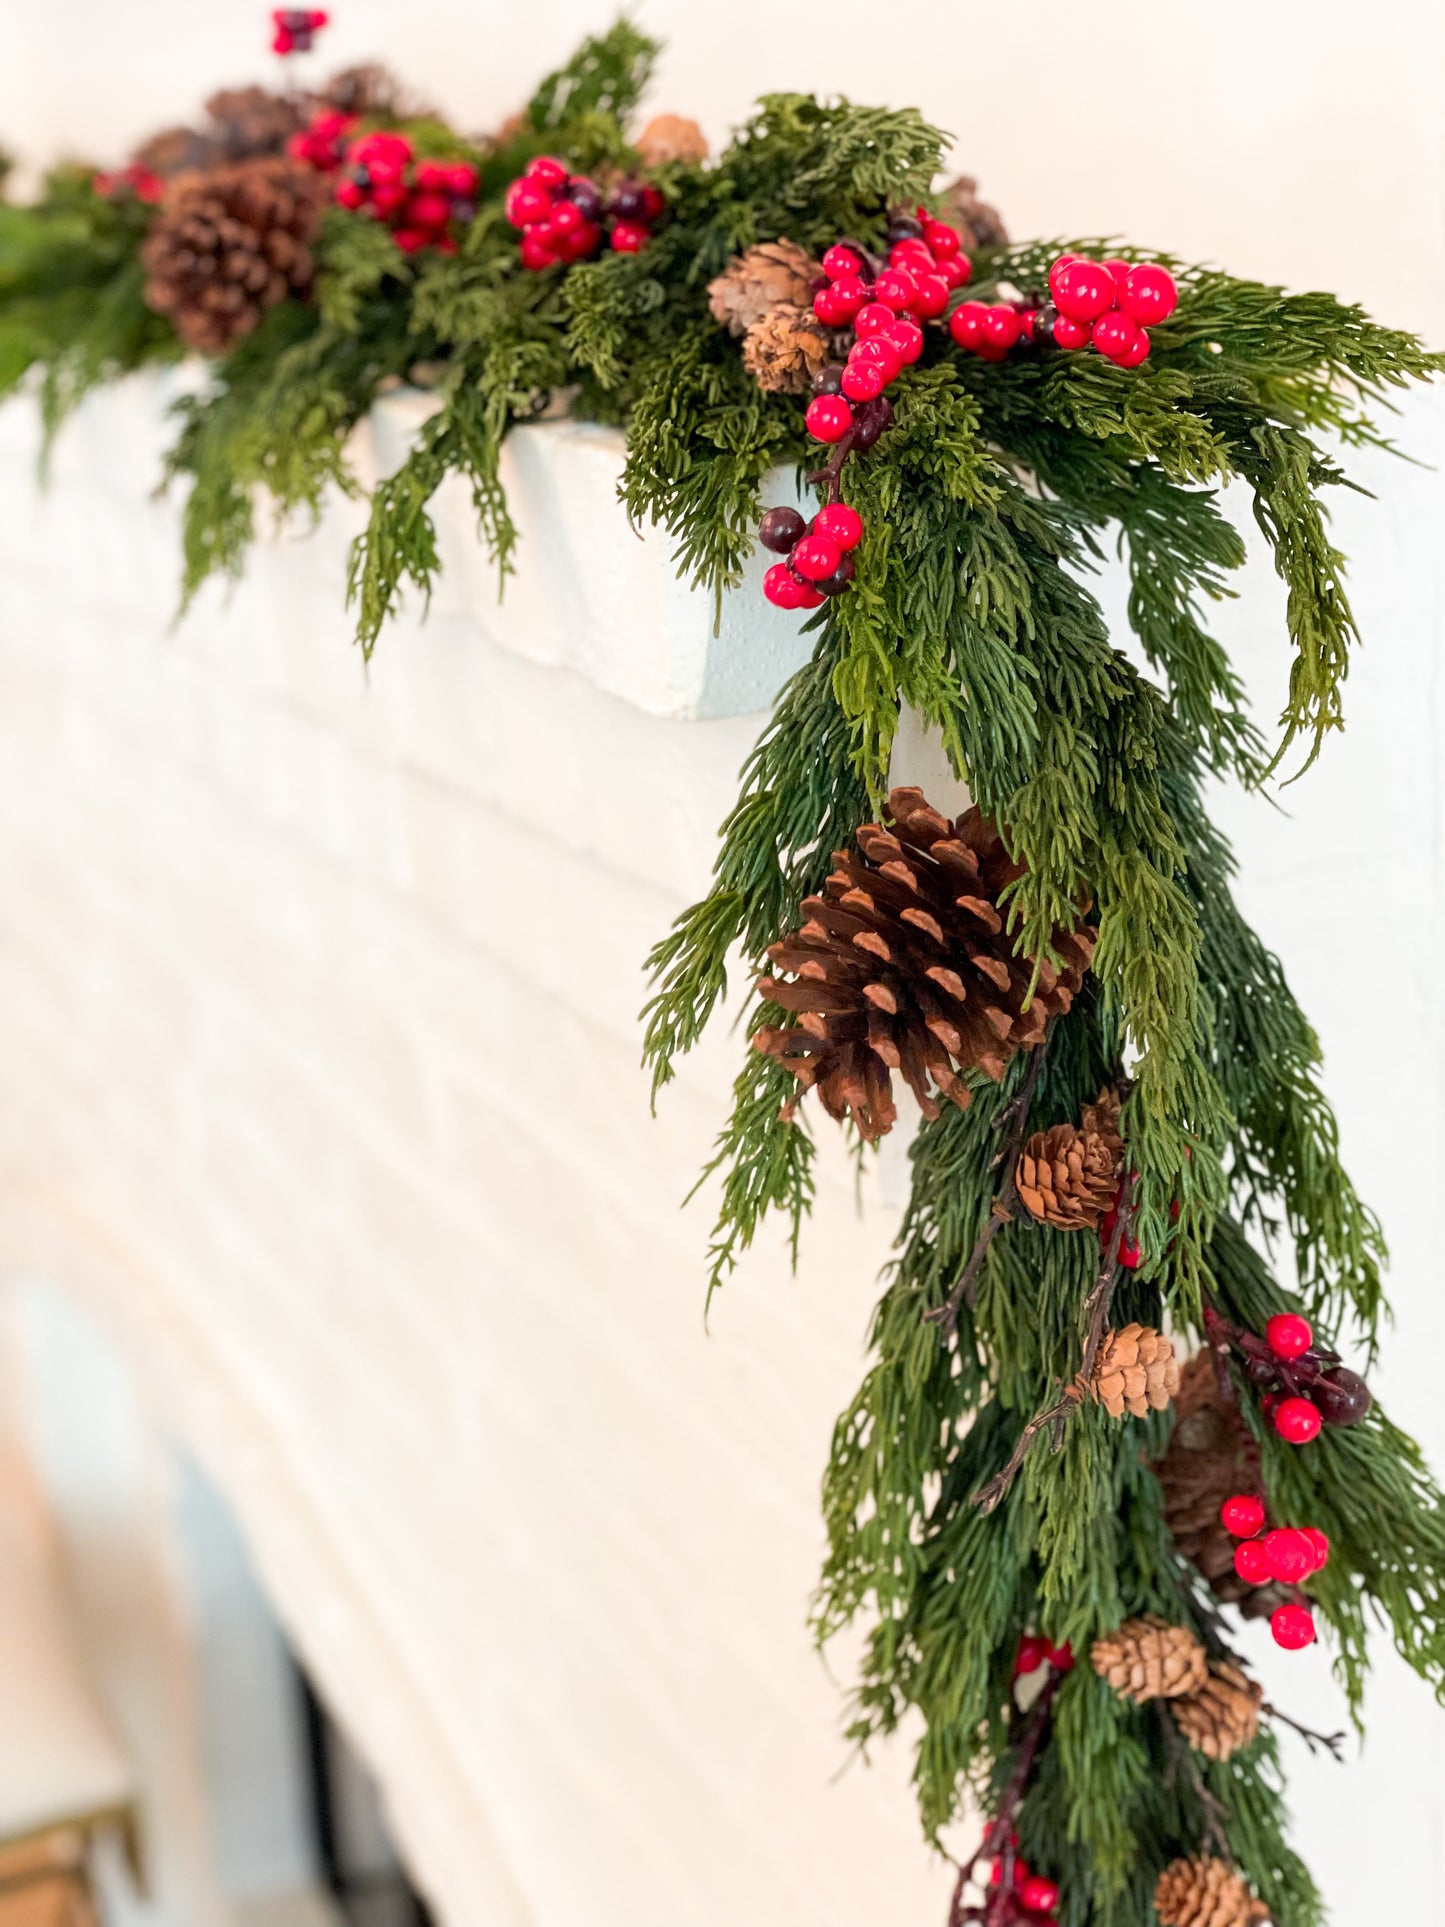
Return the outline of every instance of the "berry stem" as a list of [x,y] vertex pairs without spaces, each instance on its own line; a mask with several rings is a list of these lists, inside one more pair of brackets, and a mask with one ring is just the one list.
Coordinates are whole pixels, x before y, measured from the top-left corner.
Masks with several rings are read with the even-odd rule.
[[[1027,1716],[1014,1766],[992,1819],[970,1859],[960,1866],[951,1904],[948,1927],[960,1927],[967,1922],[978,1922],[990,1927],[1005,1920],[1013,1901],[1014,1836],[1016,1819],[1051,1719],[1052,1705],[1066,1673],[1050,1665],[1049,1677]],[[982,1907],[964,1908],[965,1888],[974,1880],[980,1862],[997,1856],[1003,1862],[1001,1880]]]
[[1343,1731],[1325,1735],[1301,1723],[1272,1704],[1267,1702],[1260,1707],[1263,1713],[1289,1727],[1303,1739],[1312,1753],[1327,1752],[1337,1762],[1343,1762],[1347,1736]]
[[809,474],[808,479],[813,486],[823,488],[825,493],[825,502],[830,505],[841,500],[841,476],[843,468],[856,440],[857,427],[855,422],[834,446],[834,452],[826,466]]
[[1162,1724],[1171,1759],[1166,1774],[1166,1785],[1172,1785],[1182,1770],[1200,1804],[1204,1819],[1203,1846],[1230,1865],[1234,1865],[1234,1857],[1229,1844],[1227,1826],[1231,1816],[1229,1810],[1208,1786],[1191,1749],[1180,1732],[1171,1709],[1166,1705],[1161,1711]]

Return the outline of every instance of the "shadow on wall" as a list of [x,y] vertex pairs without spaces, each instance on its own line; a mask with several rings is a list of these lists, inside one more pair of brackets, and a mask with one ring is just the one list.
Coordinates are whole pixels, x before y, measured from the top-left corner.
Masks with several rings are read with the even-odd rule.
[[[23,1481],[51,1536],[73,1652],[113,1732],[136,1793],[143,1888],[138,1888],[115,1841],[101,1841],[92,1866],[105,1927],[430,1927],[430,1917],[394,1851],[376,1785],[306,1676],[271,1609],[230,1511],[198,1466],[151,1431],[125,1364],[94,1325],[55,1290],[26,1283],[0,1300],[0,1432],[17,1477],[0,1485],[0,1513]],[[37,1694],[20,1726],[11,1718],[0,1731],[0,1787],[25,1779],[24,1761],[46,1736],[47,1703]],[[10,1817],[0,1810],[0,1842]]]

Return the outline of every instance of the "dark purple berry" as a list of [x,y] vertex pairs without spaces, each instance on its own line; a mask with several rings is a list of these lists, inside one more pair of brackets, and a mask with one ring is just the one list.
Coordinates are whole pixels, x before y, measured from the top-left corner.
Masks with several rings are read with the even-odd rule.
[[1366,1416],[1373,1403],[1372,1393],[1361,1377],[1342,1366],[1327,1372],[1311,1389],[1312,1396],[1325,1422],[1332,1425],[1347,1426],[1356,1424]]
[[1037,310],[1034,316],[1033,327],[1033,340],[1036,346],[1049,347],[1054,345],[1054,325],[1058,318],[1059,311],[1052,302],[1047,302]]
[[841,394],[844,363],[829,363],[819,370],[812,379],[812,387],[816,394]]
[[829,576],[816,582],[813,586],[825,596],[834,596],[844,591],[850,584],[856,572],[851,557],[845,555],[836,570]]
[[562,191],[579,209],[587,220],[594,223],[599,221],[603,206],[601,194],[595,184],[585,176],[575,176],[570,179]]
[[765,512],[760,521],[758,535],[762,546],[776,553],[786,555],[806,532],[807,525],[803,516],[795,509],[788,507],[776,507]]
[[627,221],[634,221],[644,217],[646,210],[646,199],[642,186],[625,182],[616,189],[608,205],[607,212],[611,218]]
[[873,446],[893,420],[893,406],[886,396],[878,396],[859,407],[855,418],[853,447],[864,451]]
[[924,235],[924,228],[922,223],[914,217],[906,215],[899,215],[890,221],[885,237],[890,246],[904,239],[922,239]]

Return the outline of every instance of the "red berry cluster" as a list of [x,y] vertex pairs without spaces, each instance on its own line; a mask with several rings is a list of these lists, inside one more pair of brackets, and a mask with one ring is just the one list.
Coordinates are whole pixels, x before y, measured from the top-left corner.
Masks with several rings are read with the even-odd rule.
[[1344,1366],[1338,1354],[1316,1345],[1310,1321],[1295,1313],[1279,1313],[1268,1321],[1264,1337],[1229,1324],[1209,1307],[1205,1312],[1206,1333],[1218,1350],[1235,1349],[1251,1382],[1265,1391],[1264,1410],[1279,1436],[1294,1445],[1305,1445],[1317,1437],[1324,1425],[1352,1426],[1364,1418],[1374,1403],[1365,1381]]
[[1072,351],[1090,345],[1121,368],[1138,368],[1151,350],[1147,328],[1165,321],[1177,305],[1177,286],[1167,270],[1156,264],[1112,260],[1100,263],[1067,253],[1054,261],[1049,274],[1050,300],[1043,304],[962,302],[949,317],[950,332],[958,347],[990,361],[1000,361],[1022,341]]
[[[987,1922],[989,1927],[1054,1927],[1061,1898],[1059,1883],[1032,1869],[1018,1852],[1019,1836],[1012,1826],[1017,1798],[1023,1791],[1016,1788],[1015,1800],[996,1815],[973,1862],[964,1870],[960,1880],[970,1878],[979,1859],[988,1863],[988,1904],[955,1913],[954,1918],[967,1922]],[[1047,1699],[1076,1664],[1072,1649],[1067,1643],[1057,1647],[1041,1635],[1028,1635],[1021,1639],[1013,1666],[1013,1682],[1034,1676],[1043,1666],[1049,1669],[1042,1697],[1035,1701],[1035,1709],[1047,1709]]]
[[812,609],[847,588],[855,572],[850,553],[862,539],[863,523],[856,510],[841,501],[824,505],[809,523],[796,509],[780,507],[769,510],[760,521],[759,538],[764,547],[787,558],[769,569],[764,579],[764,594],[771,603],[783,609]]
[[[1267,1513],[1263,1500],[1252,1494],[1237,1494],[1224,1501],[1219,1515],[1228,1534],[1242,1541],[1235,1549],[1234,1568],[1240,1579],[1252,1587],[1275,1581],[1295,1588],[1327,1565],[1331,1550],[1327,1536],[1316,1527],[1266,1529]],[[1300,1650],[1316,1639],[1315,1622],[1308,1606],[1296,1601],[1279,1606],[1271,1616],[1271,1632],[1277,1644],[1288,1650]]]
[[336,202],[349,209],[363,212],[390,225],[396,245],[409,254],[430,246],[444,253],[454,253],[458,244],[452,229],[473,219],[479,174],[471,163],[416,159],[408,138],[395,132],[371,132],[352,142],[345,154],[346,167],[334,190]]
[[1013,1668],[1013,1681],[1030,1676],[1047,1663],[1056,1673],[1065,1674],[1073,1670],[1076,1662],[1071,1645],[1067,1642],[1057,1647],[1041,1635],[1029,1634],[1020,1640]]
[[595,256],[601,246],[605,222],[607,242],[616,253],[636,253],[651,239],[651,227],[667,208],[661,191],[649,183],[623,181],[606,200],[595,183],[585,175],[570,175],[564,163],[550,156],[537,156],[508,190],[504,207],[509,221],[522,231],[519,252],[523,267],[535,272]]
[[282,56],[310,51],[316,33],[329,24],[330,14],[324,10],[302,10],[278,9],[272,11],[273,28],[272,51]]
[[305,128],[291,136],[287,144],[288,154],[321,172],[330,173],[337,171],[343,163],[346,147],[360,124],[358,116],[328,109],[315,115]]
[[953,289],[964,284],[972,271],[957,230],[920,212],[896,218],[886,233],[891,249],[885,266],[859,245],[839,240],[822,255],[823,281],[816,285],[813,305],[816,317],[832,330],[852,326],[854,338],[843,363],[831,363],[818,373],[804,420],[813,439],[836,447],[833,463],[814,480],[826,482],[829,500],[810,525],[793,509],[769,510],[758,530],[763,545],[789,558],[766,572],[763,591],[769,601],[784,609],[810,609],[849,586],[854,570],[848,554],[862,540],[863,524],[857,512],[839,499],[839,478],[848,454],[872,448],[892,420],[893,408],[883,390],[924,352],[923,322],[941,317]]
[[148,169],[133,163],[122,169],[97,172],[92,176],[91,189],[99,196],[110,199],[119,199],[129,195],[146,204],[158,203],[165,191],[165,182],[160,176]]

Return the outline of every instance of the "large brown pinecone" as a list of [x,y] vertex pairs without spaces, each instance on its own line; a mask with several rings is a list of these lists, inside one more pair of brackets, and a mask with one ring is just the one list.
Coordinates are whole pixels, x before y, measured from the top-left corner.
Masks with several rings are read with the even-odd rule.
[[1161,1698],[1173,1700],[1198,1691],[1208,1679],[1208,1663],[1205,1648],[1191,1629],[1173,1624],[1150,1613],[1127,1621],[1113,1634],[1096,1640],[1091,1649],[1091,1667],[1119,1696],[1140,1704]]
[[745,366],[765,392],[800,394],[811,392],[813,376],[833,358],[833,333],[817,320],[810,308],[781,302],[768,310],[749,328],[743,338],[742,357]]
[[256,86],[217,92],[206,103],[207,122],[201,127],[174,126],[149,138],[132,156],[132,163],[168,179],[185,172],[267,155],[281,155],[289,138],[303,125],[303,115],[296,102]]
[[154,311],[168,315],[184,343],[203,353],[218,355],[255,327],[264,312],[289,296],[307,292],[314,272],[310,246],[326,190],[323,177],[312,168],[280,158],[264,158],[178,177],[168,189],[141,254],[147,277],[145,300]]
[[1084,1107],[1079,1125],[1065,1123],[1033,1135],[1024,1147],[1014,1176],[1021,1203],[1033,1218],[1061,1229],[1096,1228],[1115,1200],[1124,1148],[1119,1128],[1120,1102],[1117,1092],[1108,1089],[1092,1104]]
[[1209,1855],[1173,1861],[1161,1874],[1155,1889],[1154,1903],[1161,1927],[1255,1927],[1269,1918],[1269,1910],[1251,1894],[1241,1877],[1225,1862]]
[[873,823],[858,830],[856,851],[838,851],[821,895],[803,900],[804,926],[767,952],[779,975],[761,980],[760,994],[798,1017],[796,1025],[761,1028],[753,1043],[794,1072],[802,1092],[817,1087],[825,1112],[839,1121],[849,1114],[863,1138],[876,1141],[896,1121],[891,1072],[900,1071],[929,1119],[940,1113],[929,1086],[962,1108],[971,1100],[966,1075],[976,1070],[997,1081],[1014,1052],[1041,1043],[1051,1017],[1068,1009],[1091,962],[1096,933],[1085,925],[1054,930],[1051,943],[1063,969],[1041,960],[1037,968],[1016,953],[998,906],[1003,891],[1024,872],[975,805],[951,824],[914,788],[899,788],[889,795],[885,826]]
[[1182,1555],[1195,1566],[1221,1601],[1238,1605],[1246,1618],[1267,1618],[1289,1595],[1273,1583],[1253,1588],[1238,1577],[1234,1567],[1236,1541],[1220,1522],[1221,1505],[1232,1495],[1262,1491],[1262,1468],[1258,1447],[1222,1398],[1213,1356],[1205,1350],[1184,1365],[1174,1403],[1176,1421],[1168,1447],[1154,1468],[1163,1488],[1165,1520]]
[[982,249],[1006,244],[1008,237],[1004,224],[996,209],[977,198],[977,180],[964,174],[952,182],[942,191],[940,202],[941,217],[959,230],[964,253],[971,254]]
[[729,262],[728,268],[708,285],[710,312],[736,337],[743,337],[763,316],[782,303],[801,308],[811,307],[813,284],[822,274],[821,266],[804,250],[785,238],[752,247]]
[[696,164],[706,160],[709,150],[708,139],[696,121],[683,116],[665,113],[653,117],[642,129],[634,143],[645,167],[654,168],[677,162]]
[[1136,1418],[1145,1418],[1150,1410],[1166,1410],[1177,1392],[1181,1373],[1171,1340],[1153,1328],[1135,1323],[1105,1335],[1091,1378],[1079,1377],[1078,1388],[1103,1404],[1111,1417],[1119,1419],[1127,1412]]
[[1208,1678],[1198,1690],[1174,1702],[1173,1713],[1180,1732],[1191,1747],[1214,1761],[1224,1761],[1253,1742],[1259,1733],[1262,1688],[1230,1662],[1216,1661],[1209,1664]]

